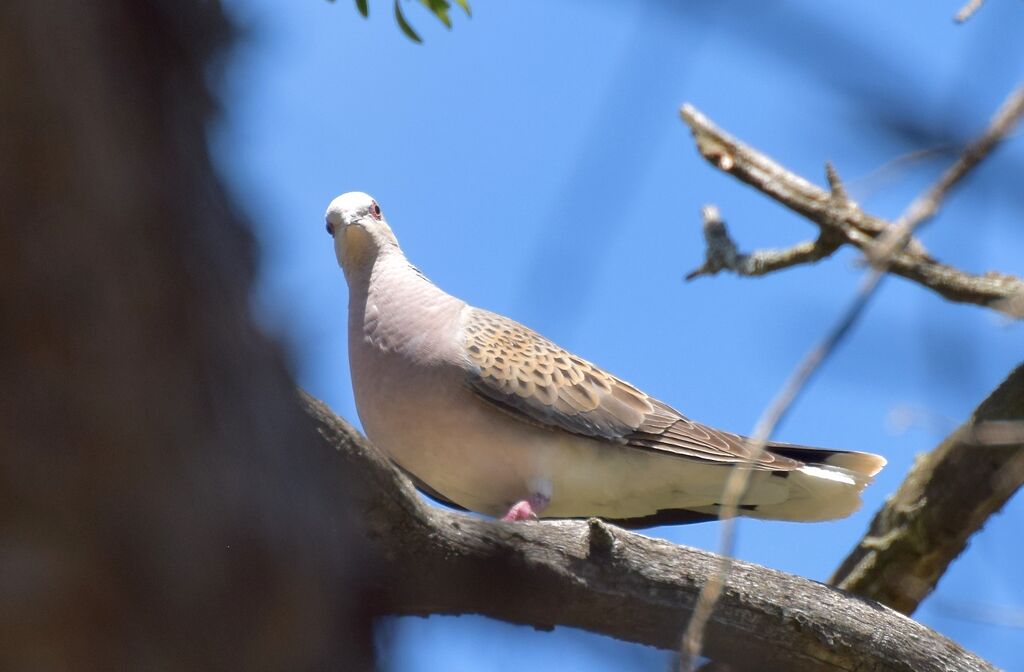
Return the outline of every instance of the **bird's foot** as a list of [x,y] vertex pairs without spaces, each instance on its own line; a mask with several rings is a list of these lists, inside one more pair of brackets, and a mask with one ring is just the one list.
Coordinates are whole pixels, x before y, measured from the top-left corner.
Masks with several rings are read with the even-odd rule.
[[532,506],[528,500],[522,500],[511,507],[507,513],[500,520],[509,521],[536,520],[538,517],[534,511]]
[[500,519],[506,521],[538,520],[538,515],[547,505],[549,501],[547,497],[540,495],[536,495],[524,500],[520,501],[513,505],[505,515]]

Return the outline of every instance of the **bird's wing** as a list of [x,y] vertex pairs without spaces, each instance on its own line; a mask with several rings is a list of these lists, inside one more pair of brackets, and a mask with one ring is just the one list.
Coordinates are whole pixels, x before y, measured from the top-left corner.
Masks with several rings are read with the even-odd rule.
[[[568,352],[542,336],[511,319],[481,309],[467,308],[463,325],[468,366],[468,386],[483,399],[520,420],[628,447],[668,453],[687,458],[724,463],[750,462],[751,451],[743,437],[714,429],[690,420],[674,409],[592,364]],[[755,466],[759,468],[787,471],[799,468],[803,462],[765,451]]]

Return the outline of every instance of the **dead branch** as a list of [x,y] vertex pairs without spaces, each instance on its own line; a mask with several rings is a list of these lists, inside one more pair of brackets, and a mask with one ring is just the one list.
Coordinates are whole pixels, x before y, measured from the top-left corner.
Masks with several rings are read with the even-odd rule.
[[[875,239],[891,226],[886,220],[867,213],[849,199],[836,198],[834,188],[829,192],[790,171],[759,151],[739,141],[717,127],[694,107],[688,104],[681,109],[681,116],[693,133],[698,151],[713,165],[746,183],[806,218],[819,227],[822,239],[851,245],[867,253],[875,249]],[[889,272],[914,281],[953,301],[970,303],[999,309],[1014,297],[1024,292],[1024,280],[1012,275],[994,273],[972,274],[941,263],[932,258],[916,238],[910,238],[904,250],[892,256]],[[811,254],[803,258],[791,254],[791,261],[803,263],[815,260]],[[771,270],[785,268],[788,264],[776,263]],[[707,274],[698,269],[693,276]]]
[[759,276],[796,265],[816,262],[833,254],[842,245],[834,238],[821,236],[816,240],[803,242],[782,250],[758,250],[749,254],[740,253],[736,244],[731,237],[717,207],[709,205],[702,208],[703,228],[706,245],[706,261],[698,268],[686,275],[685,279],[689,281],[704,275],[713,275],[723,270],[729,270],[741,276]]

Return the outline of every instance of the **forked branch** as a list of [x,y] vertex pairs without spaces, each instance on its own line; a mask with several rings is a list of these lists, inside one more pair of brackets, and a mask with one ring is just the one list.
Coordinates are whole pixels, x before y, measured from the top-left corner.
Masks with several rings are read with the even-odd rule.
[[[819,260],[840,245],[851,245],[870,255],[878,256],[878,237],[894,228],[887,220],[868,213],[846,197],[832,167],[827,168],[831,189],[826,191],[782,166],[766,155],[734,138],[717,126],[691,105],[684,105],[680,114],[693,133],[698,151],[714,166],[744,182],[809,220],[820,229],[819,242],[803,244],[784,253],[772,251],[737,255],[736,260],[768,259],[771,263],[761,263],[763,273]],[[906,240],[906,247],[889,257],[889,272],[914,281],[953,301],[982,305],[1019,317],[1017,298],[1024,294],[1024,280],[1012,275],[997,273],[972,274],[939,262],[928,253],[918,240],[910,237],[913,228],[900,227],[890,236]],[[939,182],[938,200],[929,198],[926,204],[934,203],[936,207],[911,209],[907,215],[921,222],[937,212],[937,204],[955,182],[991,152],[1012,130],[1024,111],[1024,91],[1023,87],[1012,93],[984,134],[970,146],[947,173],[955,179]],[[750,264],[734,266],[706,262],[687,277],[692,278],[725,269],[750,276]],[[716,251],[709,249],[708,258],[716,257]]]

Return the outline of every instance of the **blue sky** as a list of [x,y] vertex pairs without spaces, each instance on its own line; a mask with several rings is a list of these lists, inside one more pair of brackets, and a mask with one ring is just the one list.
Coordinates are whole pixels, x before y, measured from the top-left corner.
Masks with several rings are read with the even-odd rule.
[[[388,3],[370,1],[371,17],[364,21],[349,2],[227,2],[244,35],[221,84],[224,114],[213,134],[217,162],[261,242],[261,275],[254,305],[262,324],[286,345],[299,382],[349,420],[357,421],[349,380],[345,331],[347,290],[323,226],[323,211],[334,195],[356,189],[376,196],[411,260],[442,287],[474,304],[511,316],[666,401],[699,421],[746,433],[800,358],[851,300],[861,272],[849,250],[817,264],[753,280],[722,276],[684,284],[681,277],[702,260],[699,208],[715,202],[743,248],[780,247],[814,236],[813,226],[703,163],[677,113],[689,101],[729,131],[820,184],[825,160],[833,160],[855,199],[874,213],[893,218],[948,160],[949,147],[977,133],[1024,72],[1024,9],[1017,3],[990,2],[964,27],[951,22],[959,3],[681,2],[476,2],[471,20],[456,11],[450,33],[413,2],[406,13],[426,42],[413,45],[395,26]],[[916,454],[931,448],[1023,359],[1024,328],[976,307],[950,304],[916,285],[891,277],[848,340],[822,370],[775,436],[782,441],[881,452],[891,463],[867,492],[863,510],[845,521],[812,525],[742,521],[737,554],[747,560],[824,581],[864,531],[872,514],[899,484]],[[382,663],[393,670],[663,669],[666,653],[568,629],[545,633],[475,617],[392,620],[381,629]],[[1005,669],[1024,669],[1020,627],[984,624],[955,615],[979,607],[1024,610],[1020,579],[1024,501],[1018,495],[975,539],[915,616]],[[966,269],[1024,273],[1023,139],[1017,136],[973,176],[921,236],[934,255]],[[675,543],[716,548],[718,524],[650,529]],[[939,149],[938,158],[875,172],[891,159],[924,149]]]

